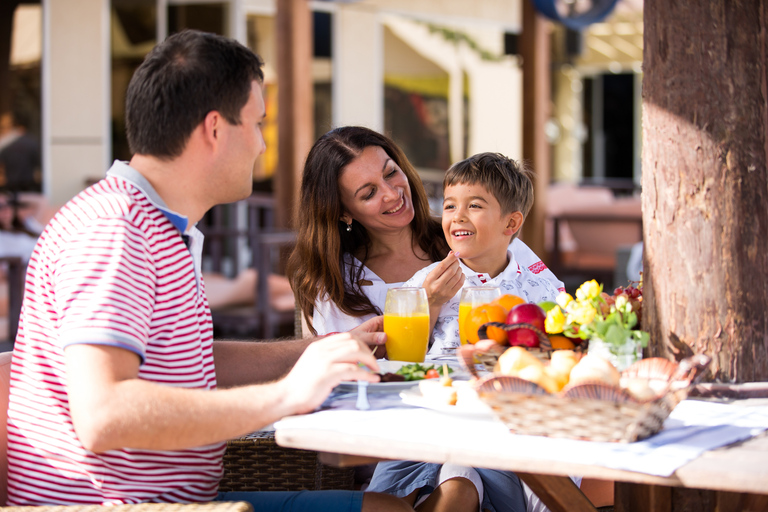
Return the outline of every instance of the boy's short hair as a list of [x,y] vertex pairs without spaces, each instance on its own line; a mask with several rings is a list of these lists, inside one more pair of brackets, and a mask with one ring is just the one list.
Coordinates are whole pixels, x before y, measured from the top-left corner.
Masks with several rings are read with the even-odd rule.
[[193,131],[211,111],[219,111],[226,121],[234,125],[240,125],[240,111],[250,98],[253,80],[263,84],[262,60],[250,50],[234,40],[217,35],[193,30],[185,30],[171,36],[153,48],[134,74],[129,84],[126,97],[126,128],[129,147],[132,153],[171,159],[180,155]]
[[533,172],[522,164],[501,154],[487,152],[477,154],[455,164],[446,172],[443,183],[443,192],[449,186],[460,184],[481,184],[492,193],[499,203],[503,214],[520,211],[525,219],[533,205],[534,195],[532,179]]

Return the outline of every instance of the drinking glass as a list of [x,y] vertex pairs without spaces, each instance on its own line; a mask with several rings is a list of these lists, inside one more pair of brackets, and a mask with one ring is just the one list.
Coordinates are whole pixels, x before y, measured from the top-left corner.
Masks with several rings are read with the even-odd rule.
[[461,346],[467,343],[467,338],[464,327],[466,317],[470,310],[478,306],[489,303],[501,296],[501,291],[499,287],[482,286],[478,287],[467,287],[462,290],[459,307],[459,334]]
[[387,335],[386,347],[389,360],[413,362],[423,362],[426,354],[430,335],[429,309],[427,296],[425,288],[409,287],[395,287],[388,290],[385,303],[384,316],[384,331]]

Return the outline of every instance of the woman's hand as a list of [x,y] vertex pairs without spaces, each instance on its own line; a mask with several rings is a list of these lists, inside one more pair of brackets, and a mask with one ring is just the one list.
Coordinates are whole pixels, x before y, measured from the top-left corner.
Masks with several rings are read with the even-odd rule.
[[440,307],[457,294],[464,282],[464,275],[460,267],[458,256],[452,250],[427,276],[423,284],[427,293],[430,309]]
[[386,356],[386,350],[385,345],[386,339],[386,335],[383,331],[383,316],[377,316],[366,321],[349,331],[349,333],[354,335],[359,339],[369,346],[370,349],[377,348],[373,353],[376,358],[382,358]]

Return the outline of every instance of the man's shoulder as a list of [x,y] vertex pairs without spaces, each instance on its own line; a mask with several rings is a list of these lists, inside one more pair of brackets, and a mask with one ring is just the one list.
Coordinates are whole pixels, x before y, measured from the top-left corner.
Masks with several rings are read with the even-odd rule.
[[[98,226],[123,226],[148,235],[151,231],[151,225],[156,224],[163,215],[140,191],[129,183],[112,177],[106,177],[79,193],[65,204],[52,218],[46,230],[50,232],[50,228],[56,229],[59,234],[69,238],[77,233],[83,233]],[[135,229],[129,227],[134,225]]]

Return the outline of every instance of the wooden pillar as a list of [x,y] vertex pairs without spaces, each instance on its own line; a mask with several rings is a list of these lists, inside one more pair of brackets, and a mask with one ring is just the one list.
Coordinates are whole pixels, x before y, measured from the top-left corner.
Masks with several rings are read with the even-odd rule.
[[277,53],[278,109],[278,168],[273,178],[274,192],[276,199],[276,226],[289,228],[298,193],[303,165],[307,154],[313,142],[313,88],[311,64],[312,54],[312,24],[311,13],[307,0],[277,0]]
[[551,88],[550,79],[550,30],[549,22],[536,12],[531,0],[523,0],[523,26],[520,47],[523,64],[523,159],[532,167],[536,174],[534,188],[535,198],[533,207],[524,225],[522,239],[541,258],[549,257],[545,253],[544,230],[547,190],[549,186],[551,172],[550,165],[550,148],[545,133],[545,125],[550,115]]
[[14,13],[18,4],[18,0],[3,0],[0,4],[0,114],[11,110],[11,102],[9,82],[10,74],[10,59],[12,35]]
[[651,354],[678,359],[693,352],[712,356],[711,376],[729,383],[768,380],[768,315],[764,314],[768,300],[768,166],[768,5],[761,0],[693,2],[669,2],[665,0],[644,0],[644,16],[642,197],[644,236],[644,287],[643,328],[651,333]]

